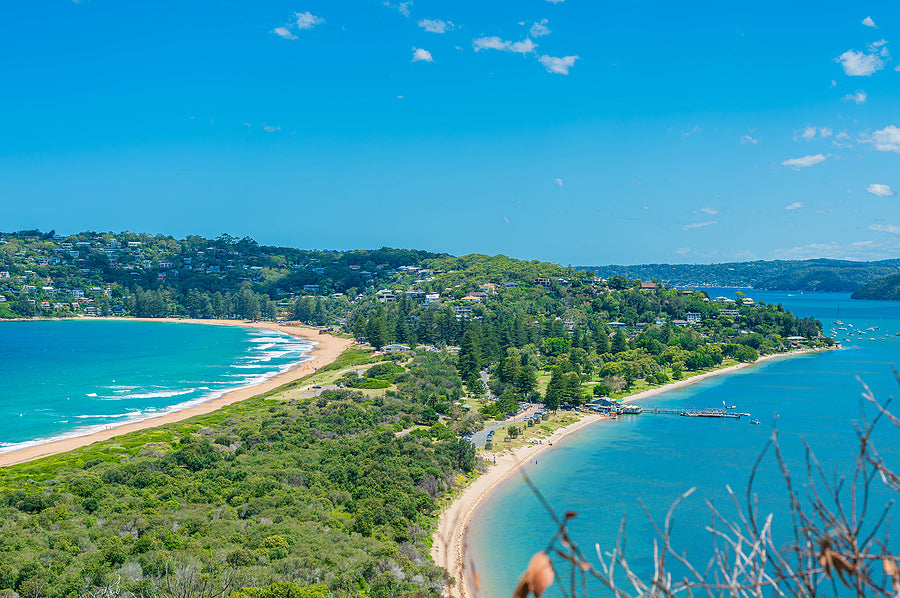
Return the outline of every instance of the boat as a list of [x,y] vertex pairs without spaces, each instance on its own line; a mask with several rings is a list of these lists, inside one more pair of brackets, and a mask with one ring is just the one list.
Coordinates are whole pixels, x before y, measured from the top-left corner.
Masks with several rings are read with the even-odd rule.
[[724,400],[723,403],[723,405],[725,409],[735,409],[736,407],[736,405],[727,405]]
[[760,421],[756,419],[750,419],[749,422],[750,424],[759,425],[760,425]]
[[640,405],[635,405],[623,405],[618,408],[618,413],[625,415],[638,414],[642,413],[643,409]]

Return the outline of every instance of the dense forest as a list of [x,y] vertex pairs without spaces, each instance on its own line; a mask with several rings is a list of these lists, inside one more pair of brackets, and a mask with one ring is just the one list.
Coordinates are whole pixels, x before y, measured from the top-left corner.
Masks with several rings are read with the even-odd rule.
[[783,260],[723,263],[715,264],[648,264],[629,266],[588,266],[582,267],[605,277],[619,275],[646,280],[656,279],[666,284],[678,286],[746,287],[770,290],[851,292],[881,277],[895,273],[900,269],[900,260],[895,259],[870,262],[824,259],[813,259],[798,261]]
[[874,300],[900,300],[900,274],[893,274],[869,283],[855,291],[852,296],[853,299]]

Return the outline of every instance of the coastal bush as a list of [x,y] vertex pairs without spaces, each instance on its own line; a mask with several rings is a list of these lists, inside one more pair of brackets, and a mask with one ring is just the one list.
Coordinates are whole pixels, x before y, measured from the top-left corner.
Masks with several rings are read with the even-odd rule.
[[[460,441],[445,423],[437,424],[433,439],[429,430],[396,438],[397,421],[417,421],[425,407],[400,391],[379,402],[349,389],[323,393],[324,405],[311,400],[286,403],[254,398],[200,419],[137,433],[112,442],[93,445],[69,454],[0,471],[0,551],[12,556],[0,577],[16,575],[10,589],[44,592],[40,595],[63,598],[74,589],[114,583],[119,570],[131,560],[138,562],[144,581],[121,577],[121,590],[137,591],[140,583],[172,584],[192,559],[205,558],[210,582],[264,588],[278,576],[317,581],[332,590],[373,586],[379,575],[377,564],[404,542],[412,542],[411,529],[428,528],[438,495],[427,491],[429,480],[446,480],[475,468],[474,448]],[[380,585],[383,591],[396,591],[398,596],[436,596],[441,582],[434,566],[424,561],[393,557],[406,579],[421,579],[421,584]],[[432,364],[440,374],[435,388],[454,389],[446,364]],[[148,437],[168,447],[157,455],[138,456]],[[233,454],[225,444],[209,442],[220,437],[240,446]],[[278,570],[261,568],[269,562]]]

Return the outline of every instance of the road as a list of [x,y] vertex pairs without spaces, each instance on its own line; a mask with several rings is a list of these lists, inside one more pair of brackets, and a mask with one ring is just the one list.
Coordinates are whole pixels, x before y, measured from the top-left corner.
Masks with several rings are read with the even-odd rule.
[[488,426],[472,435],[472,443],[477,447],[485,447],[488,432],[497,430],[511,424],[521,422],[535,413],[540,407],[540,405],[534,404],[530,404],[523,412],[513,417],[508,419],[501,423]]

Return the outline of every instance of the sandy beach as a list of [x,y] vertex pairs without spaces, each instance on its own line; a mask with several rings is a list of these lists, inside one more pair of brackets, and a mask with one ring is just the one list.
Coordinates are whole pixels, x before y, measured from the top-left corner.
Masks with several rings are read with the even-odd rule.
[[[475,595],[470,589],[472,565],[467,559],[466,537],[470,520],[479,506],[499,484],[510,477],[537,455],[562,441],[568,436],[586,426],[601,421],[609,421],[605,417],[594,415],[583,415],[580,420],[558,430],[542,444],[526,446],[497,456],[496,465],[491,464],[489,469],[464,490],[441,515],[434,535],[431,554],[436,564],[444,567],[455,581],[449,593],[453,598],[471,598]],[[633,402],[692,384],[711,377],[730,373],[771,360],[825,351],[830,349],[805,349],[765,356],[752,363],[742,363],[677,381],[627,397],[624,402]]]
[[351,339],[345,339],[319,333],[318,329],[299,325],[279,324],[268,322],[249,322],[237,320],[150,319],[128,318],[102,318],[102,320],[144,321],[248,327],[275,330],[317,343],[309,354],[310,359],[260,384],[246,387],[239,387],[226,392],[222,396],[182,410],[114,427],[87,435],[74,437],[0,454],[0,467],[18,464],[47,456],[65,452],[135,431],[154,427],[183,420],[197,415],[206,414],[226,406],[269,391],[314,372],[321,367],[335,360],[343,351],[355,342]]

